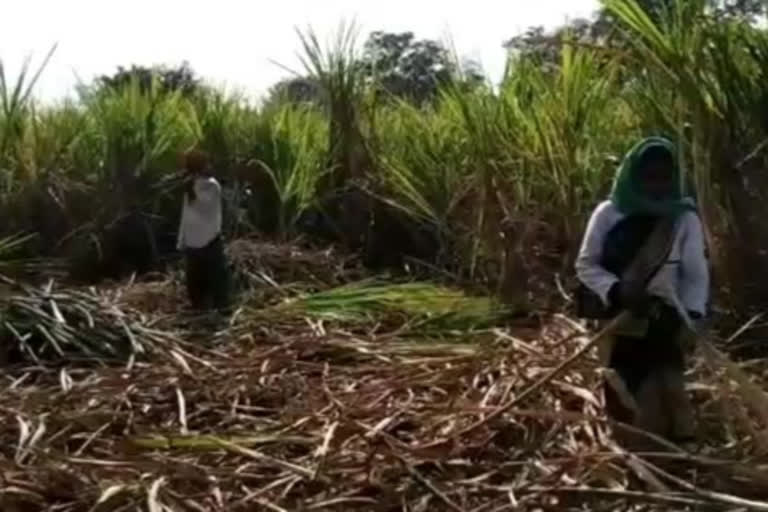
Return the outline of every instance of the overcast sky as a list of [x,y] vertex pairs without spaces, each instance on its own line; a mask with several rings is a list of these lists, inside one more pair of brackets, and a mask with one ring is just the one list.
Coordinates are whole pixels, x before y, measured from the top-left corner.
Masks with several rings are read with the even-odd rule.
[[420,38],[451,39],[459,54],[479,60],[490,78],[498,79],[504,67],[502,41],[532,25],[556,26],[571,18],[590,16],[598,7],[597,0],[455,0],[392,0],[382,1],[360,0],[119,0],[4,0],[3,27],[0,31],[0,56],[10,77],[14,79],[24,58],[31,54],[33,66],[40,61],[55,42],[58,48],[38,85],[37,95],[47,99],[55,99],[72,93],[78,78],[88,81],[96,75],[110,73],[119,65],[140,64],[177,64],[185,60],[204,78],[256,96],[287,74],[273,60],[292,68],[298,68],[296,53],[300,44],[294,29],[312,26],[323,38],[333,34],[341,21],[355,21],[363,35],[373,30],[412,31]]

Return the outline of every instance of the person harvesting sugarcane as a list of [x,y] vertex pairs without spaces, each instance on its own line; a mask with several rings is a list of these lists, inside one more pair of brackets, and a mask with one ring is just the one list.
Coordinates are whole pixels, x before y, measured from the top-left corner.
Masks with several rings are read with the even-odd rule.
[[222,193],[220,185],[211,172],[207,156],[204,152],[197,150],[190,150],[183,155],[183,165],[186,176],[186,184],[178,236],[177,249],[184,252],[186,257],[186,283],[188,298],[193,308],[202,310],[214,308],[222,310],[227,308],[229,301],[229,271],[222,239]]
[[630,150],[618,168],[609,199],[598,205],[589,220],[575,266],[580,285],[579,313],[582,317],[600,319],[615,317],[621,311],[629,311],[628,319],[620,325],[603,348],[601,357],[614,379],[607,379],[604,388],[606,411],[609,417],[678,442],[690,441],[694,437],[692,408],[684,388],[684,353],[681,340],[686,331],[685,317],[701,323],[707,314],[710,278],[702,225],[693,196],[686,193],[674,145],[665,138],[651,137],[641,141]]

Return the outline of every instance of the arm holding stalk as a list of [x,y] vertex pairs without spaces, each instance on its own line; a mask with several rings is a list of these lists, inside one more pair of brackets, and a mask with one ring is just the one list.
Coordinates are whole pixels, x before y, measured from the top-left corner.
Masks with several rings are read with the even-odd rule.
[[575,264],[577,276],[581,283],[598,295],[606,306],[610,306],[610,290],[618,283],[619,278],[602,267],[601,260],[606,235],[614,221],[613,217],[614,211],[610,202],[606,201],[600,204],[590,217]]
[[187,196],[185,193],[182,205],[182,209],[180,218],[180,222],[178,230],[177,241],[177,250],[180,251],[184,250],[185,246],[184,230],[186,221],[187,211],[187,207],[188,201]]
[[709,299],[710,276],[704,241],[703,227],[700,219],[696,213],[688,212],[684,220],[681,244],[681,263],[679,279],[679,292],[680,306],[685,309],[688,318],[694,323],[693,327],[697,330],[703,329],[703,321],[707,314],[707,306]]
[[620,277],[604,268],[601,263],[606,236],[609,232],[623,217],[612,202],[606,200],[596,208],[588,223],[576,263],[577,278],[587,287],[600,297],[605,306],[612,309],[629,309],[637,311],[641,311],[649,299],[647,294],[642,291],[631,291],[629,286],[624,286]]

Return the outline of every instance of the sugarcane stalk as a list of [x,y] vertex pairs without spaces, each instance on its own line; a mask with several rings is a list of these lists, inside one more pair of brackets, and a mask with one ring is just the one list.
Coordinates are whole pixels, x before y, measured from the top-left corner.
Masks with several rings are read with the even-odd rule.
[[631,314],[629,311],[623,311],[613,319],[599,332],[589,339],[589,341],[578,350],[521,393],[485,417],[462,430],[451,437],[458,438],[466,434],[498,417],[513,408],[521,402],[534,394],[580,359],[595,346],[609,336],[613,335],[622,324],[628,319]]
[[[745,405],[753,411],[762,420],[764,427],[768,427],[768,398],[763,390],[754,384],[746,373],[735,364],[723,353],[716,348],[708,338],[705,332],[697,327],[678,297],[673,292],[671,298],[677,311],[687,328],[692,332],[706,359],[713,371],[721,367],[725,369],[726,375],[738,385],[738,389]],[[761,451],[768,453],[768,435],[762,435],[755,441],[759,441]]]

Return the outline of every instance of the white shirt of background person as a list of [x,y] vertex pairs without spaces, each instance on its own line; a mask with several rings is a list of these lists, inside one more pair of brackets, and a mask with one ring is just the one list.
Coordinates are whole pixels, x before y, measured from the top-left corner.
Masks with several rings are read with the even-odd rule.
[[221,186],[214,177],[199,177],[194,179],[195,198],[191,199],[185,193],[177,242],[177,249],[181,251],[188,249],[197,249],[205,247],[220,235],[222,226]]

